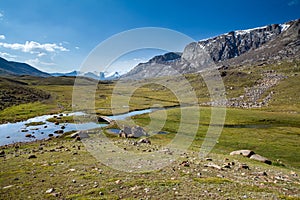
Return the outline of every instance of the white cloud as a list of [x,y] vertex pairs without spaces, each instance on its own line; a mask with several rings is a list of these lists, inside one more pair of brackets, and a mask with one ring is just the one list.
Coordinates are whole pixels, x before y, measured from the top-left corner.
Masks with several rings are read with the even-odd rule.
[[57,45],[56,43],[47,43],[41,44],[37,42],[33,41],[26,41],[25,44],[15,43],[9,44],[11,43],[0,43],[0,47],[2,47],[15,50],[21,50],[22,52],[31,53],[40,53],[43,51],[49,52],[64,51],[69,51],[69,50],[61,45]]
[[4,40],[6,38],[5,35],[0,35],[0,40]]
[[46,53],[42,52],[41,52],[36,56],[41,57],[47,55]]
[[25,61],[25,63],[27,63],[37,68],[40,68],[38,67],[42,65],[49,66],[57,65],[54,63],[45,62],[38,60],[40,59],[36,58],[34,59],[30,59]]
[[4,15],[1,11],[0,13],[0,17],[1,19]]
[[0,57],[2,57],[6,59],[11,60],[13,59],[14,61],[14,58],[18,57],[17,56],[9,54],[9,53],[4,52],[0,52]]
[[118,73],[123,74],[124,74],[128,72],[136,66],[137,64],[142,63],[147,61],[147,59],[143,58],[132,58],[134,59],[124,60],[118,60],[114,62],[106,69],[108,73],[120,72]]
[[79,50],[80,49],[77,45],[75,48],[75,49]]

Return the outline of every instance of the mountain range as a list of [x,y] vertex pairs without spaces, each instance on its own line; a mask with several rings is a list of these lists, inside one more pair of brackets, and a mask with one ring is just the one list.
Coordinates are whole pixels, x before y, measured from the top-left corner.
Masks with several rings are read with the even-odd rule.
[[198,72],[208,67],[214,66],[221,67],[228,67],[246,65],[262,65],[275,62],[279,60],[296,59],[300,59],[300,18],[283,24],[274,24],[251,29],[234,31],[211,38],[190,43],[185,47],[183,52],[170,52],[163,55],[158,55],[154,57],[147,62],[139,64],[127,73],[121,76],[118,72],[108,75],[102,72],[89,72],[83,73],[78,71],[74,71],[67,73],[53,73],[49,74],[41,71],[25,63],[14,62],[0,58],[0,75],[4,76],[7,75],[27,75],[44,77],[55,76],[82,76],[92,78],[98,80],[115,80],[121,78],[139,79],[163,76],[172,76],[181,73],[185,74]]
[[211,38],[188,44],[182,53],[171,52],[164,55],[156,56],[145,63],[140,63],[129,72],[123,76],[123,78],[138,79],[149,78],[154,77],[175,75],[179,73],[193,73],[198,72],[210,66],[224,67],[228,67],[244,65],[261,65],[275,62],[279,60],[294,59],[300,59],[300,19],[299,19],[282,24],[274,24],[252,29],[236,31],[234,31]]

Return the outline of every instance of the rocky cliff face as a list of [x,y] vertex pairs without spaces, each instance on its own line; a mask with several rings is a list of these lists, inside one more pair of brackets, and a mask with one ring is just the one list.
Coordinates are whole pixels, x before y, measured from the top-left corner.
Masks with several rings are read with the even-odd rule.
[[[216,66],[231,66],[247,64],[254,64],[288,58],[299,58],[300,52],[300,31],[299,29],[300,19],[283,24],[275,24],[247,30],[234,31],[212,38],[191,43],[186,46],[182,54],[178,53],[168,53],[164,55],[156,56],[147,62],[138,65],[123,77],[135,78],[133,79],[147,78],[161,76],[176,75],[176,73],[192,73],[200,71],[213,65],[207,60],[211,60]],[[196,63],[194,65],[190,63]]]
[[206,50],[214,61],[221,61],[233,58],[241,55],[247,52],[251,49],[254,49],[260,47],[269,41],[275,38],[289,26],[275,24],[259,28],[241,31],[233,31],[223,35],[210,39],[198,42],[200,46],[204,46]]

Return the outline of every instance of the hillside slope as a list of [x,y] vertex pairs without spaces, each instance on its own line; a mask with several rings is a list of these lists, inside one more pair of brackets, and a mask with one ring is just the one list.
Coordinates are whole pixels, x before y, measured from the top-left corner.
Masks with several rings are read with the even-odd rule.
[[38,76],[43,77],[47,77],[52,76],[47,73],[41,71],[25,63],[16,62],[10,61],[8,61],[0,57],[0,75],[4,76],[7,75],[18,75],[16,76],[25,75]]

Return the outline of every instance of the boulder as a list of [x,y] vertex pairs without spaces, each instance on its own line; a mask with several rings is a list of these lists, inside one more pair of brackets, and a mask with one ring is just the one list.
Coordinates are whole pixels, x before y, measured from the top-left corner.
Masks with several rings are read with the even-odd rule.
[[33,154],[29,156],[28,159],[38,158],[37,157],[37,156]]
[[132,136],[131,127],[127,126],[123,126],[123,130],[122,128],[119,133],[119,137],[123,137],[126,138],[130,136],[131,134]]
[[121,129],[119,133],[119,137],[130,138],[138,138],[144,136],[149,136],[142,127],[138,126],[133,127],[125,126],[124,125],[123,129]]
[[239,169],[245,169],[250,170],[249,166],[246,164],[240,164],[239,167]]
[[53,132],[56,134],[63,134],[65,132],[62,130],[57,130]]
[[208,163],[210,164],[204,165],[204,167],[208,167],[213,168],[218,170],[222,170],[222,167],[218,165],[212,163]]
[[114,120],[113,120],[110,118],[106,116],[98,116],[98,122],[102,122],[113,123]]
[[241,155],[245,157],[250,157],[255,154],[252,150],[236,150],[238,151],[234,151],[229,154],[232,155]]
[[75,137],[79,136],[79,132],[76,132],[70,135],[71,138],[77,138]]
[[88,133],[84,131],[80,131],[79,133],[79,137],[82,139],[87,138],[89,138],[89,134]]
[[54,192],[56,190],[53,188],[51,188],[47,190],[46,191],[45,193],[49,194]]
[[270,160],[262,156],[257,154],[252,154],[254,155],[251,155],[250,159],[251,159],[265,163],[271,165],[272,163]]
[[5,151],[3,149],[0,153],[0,157],[5,157]]
[[133,127],[131,128],[132,136],[132,137],[137,138],[144,136],[149,136],[142,127],[138,126]]
[[141,139],[136,143],[140,144],[143,143],[147,144],[151,144],[151,141],[147,138],[143,138]]

